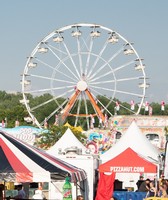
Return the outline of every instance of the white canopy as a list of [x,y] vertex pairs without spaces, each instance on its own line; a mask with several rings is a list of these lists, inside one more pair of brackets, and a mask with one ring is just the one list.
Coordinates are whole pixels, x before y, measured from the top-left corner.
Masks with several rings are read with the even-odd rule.
[[55,156],[59,154],[59,150],[60,148],[63,152],[66,148],[74,147],[78,147],[77,148],[82,150],[82,154],[86,154],[85,153],[87,149],[76,137],[72,132],[70,129],[71,128],[68,128],[62,137],[49,149],[50,150],[45,151],[51,155],[54,155]]
[[151,161],[156,162],[158,161],[159,150],[147,139],[145,135],[143,135],[141,131],[135,122],[134,120],[130,126],[117,143],[113,146],[106,152],[100,156],[102,163],[106,162],[115,157],[121,153],[129,147],[137,153],[142,156],[150,159]]

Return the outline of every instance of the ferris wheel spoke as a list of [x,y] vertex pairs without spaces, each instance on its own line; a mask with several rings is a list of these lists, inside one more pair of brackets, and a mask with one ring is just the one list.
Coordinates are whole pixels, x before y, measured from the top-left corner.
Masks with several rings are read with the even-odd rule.
[[55,46],[48,44],[50,45],[46,45],[49,47],[57,51],[62,54],[67,55],[67,53],[60,49],[55,47]]
[[54,100],[56,101],[58,108],[55,110],[56,112],[61,109],[62,110],[63,110],[63,106],[68,102],[68,99],[65,99],[63,103],[61,104],[58,103],[57,99]]
[[[102,106],[103,110],[105,110],[108,114],[109,112],[110,116],[114,116],[113,115],[108,109],[108,108],[107,104],[106,107],[100,100],[96,98],[96,97],[92,92],[93,97],[98,100],[96,101]],[[94,89],[93,91],[98,94]],[[110,99],[106,97],[109,101]],[[110,102],[112,102],[111,100]],[[99,94],[100,96],[100,93]],[[102,94],[101,93],[101,95],[102,95]]]
[[93,73],[93,69],[90,73],[91,76],[89,76],[89,80],[90,79],[94,78],[97,74],[98,73],[107,65],[109,65],[112,71],[114,69],[112,68],[111,67],[110,62],[118,56],[124,49],[124,47],[121,47],[117,52],[113,54],[111,58],[106,62],[105,61],[105,65],[104,63],[94,74],[91,75],[91,73]]
[[[36,58],[37,61],[46,66],[54,70],[53,71],[53,72],[56,71],[62,75],[76,82],[77,79],[74,79],[73,77],[69,76],[63,72],[57,69],[61,66],[60,65],[61,61],[56,67],[53,67],[50,65]],[[72,73],[75,77],[75,73],[74,75],[71,71],[71,75]],[[68,68],[67,65],[66,68]]]
[[51,80],[56,81],[64,83],[72,84],[76,84],[76,82],[67,81],[65,80],[52,78],[50,77],[46,77],[38,75],[32,74],[27,74],[27,76],[36,77],[37,78]]
[[83,44],[81,46],[81,50],[85,49],[85,47],[87,51],[90,52],[90,36],[89,34],[86,38],[85,40],[81,35],[81,40],[82,40],[81,44],[83,41]]
[[130,65],[134,63],[134,61],[131,61],[127,63],[118,67],[113,69],[114,73],[115,72]]
[[[73,70],[69,70],[71,69],[61,60],[59,56],[57,56],[55,52],[50,48],[49,47],[50,50],[53,54],[61,63],[62,64],[63,64],[70,73],[75,77],[76,77],[77,80],[79,78],[71,71]],[[76,67],[71,55],[69,52],[68,48],[67,51],[68,51],[68,55],[70,58],[73,64],[78,75],[79,75]],[[66,46],[65,44],[64,46]]]
[[65,86],[61,87],[55,87],[43,89],[33,90],[26,91],[25,94],[28,93],[32,93],[30,94],[35,93],[41,93],[53,90],[62,90],[63,89],[74,88],[74,86]]
[[115,91],[117,93],[126,94],[139,97],[143,97],[143,95],[135,93],[128,92],[124,91],[111,89],[102,87],[94,86],[91,87],[93,88],[100,89],[101,90],[114,92]]
[[81,95],[80,95],[77,108],[77,115],[75,121],[75,128],[77,126],[78,122],[79,115],[81,106],[81,104],[82,98],[81,100]]
[[48,67],[53,70],[54,70],[56,69],[52,66],[41,60],[37,58],[35,58],[35,60],[44,65]]
[[74,91],[74,87],[73,89],[67,90],[67,91],[60,94],[54,98],[54,100],[62,97],[65,97],[67,94],[75,92]]
[[80,74],[83,74],[82,64],[81,51],[81,47],[79,39],[79,37],[77,37],[77,42],[78,50],[79,62]]
[[[140,76],[137,76],[139,77],[129,77],[121,79],[117,79],[117,83],[118,82],[121,82],[134,80],[138,80],[144,77]],[[116,82],[116,80],[104,80],[102,81],[96,82],[92,82],[92,81],[88,84],[90,85],[95,85],[108,83],[112,83]]]
[[112,99],[114,98],[110,98],[106,96],[105,96],[101,93],[96,90],[92,89],[96,94],[103,96],[108,100],[110,101],[107,103],[107,105],[102,104],[98,99],[98,101],[105,111],[106,110],[112,117],[113,115],[108,109],[108,108],[111,104],[112,102],[116,102]]
[[89,124],[88,111],[87,101],[86,94],[84,93],[82,93],[84,101],[85,111],[86,115],[87,127],[89,130]]
[[90,61],[91,53],[93,46],[93,38],[91,38],[89,45],[88,54],[86,62],[85,72],[85,76],[88,72],[88,70]]
[[50,88],[53,90],[60,90],[64,89],[73,88],[74,90],[74,85],[72,86],[68,86],[70,85],[67,86],[55,87]]
[[140,94],[129,92],[124,91],[116,90],[116,93],[126,94],[132,96],[141,97],[141,98],[145,95],[141,94]]
[[[108,83],[114,83],[116,81],[114,80],[102,80],[104,81],[94,82],[90,81],[89,84],[90,85],[92,86],[93,85],[103,84]],[[117,79],[117,81],[118,81],[118,80]]]
[[140,76],[137,76],[139,77],[131,77],[120,79],[117,80],[117,82],[122,82],[127,81],[138,80],[144,77]]
[[76,65],[69,50],[66,44],[65,43],[64,41],[63,44],[70,59],[75,70],[77,74],[79,79],[80,79],[80,75]]
[[91,83],[95,81],[100,79],[101,78],[102,78],[111,74],[113,74],[113,71],[108,71],[108,72],[98,76],[95,78],[90,80]]
[[[67,102],[69,100],[65,100],[61,105],[59,103],[58,106],[51,114],[46,117],[47,122],[51,117],[55,115],[56,112],[57,114],[58,110],[63,109],[63,107]],[[40,124],[43,125],[45,120]]]
[[49,103],[58,99],[59,98],[63,97],[67,95],[67,93],[72,93],[70,92],[74,91],[74,89],[67,91],[61,94],[46,101],[36,106],[31,108],[31,111],[37,110],[36,109],[41,107]]
[[44,106],[45,105],[55,100],[55,98],[52,98],[42,103],[37,105],[37,106],[31,108],[31,111],[35,111],[37,109]]
[[[109,99],[109,98],[105,96],[105,99],[106,97],[109,101],[109,102],[105,107],[104,104],[102,104],[97,98],[97,100],[99,103],[103,108],[105,110],[112,116],[113,116],[111,112],[107,109],[112,102],[115,103],[117,102],[112,99]],[[129,111],[135,114],[136,113],[132,110],[126,107],[122,104],[120,104],[120,107],[124,108],[124,109]],[[98,92],[94,90],[95,92],[100,95],[100,93],[97,93]],[[94,95],[93,94],[93,96],[94,96]]]
[[89,77],[95,68],[97,64],[100,59],[100,58],[105,50],[107,46],[108,42],[106,41],[103,47],[97,56],[96,60],[95,61],[88,74],[88,78]]

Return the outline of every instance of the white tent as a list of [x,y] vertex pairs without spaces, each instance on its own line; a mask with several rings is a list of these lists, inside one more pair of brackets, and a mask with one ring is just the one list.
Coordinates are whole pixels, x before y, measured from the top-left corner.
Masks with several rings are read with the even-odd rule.
[[104,163],[120,154],[121,153],[129,147],[137,153],[142,156],[146,158],[149,158],[151,162],[157,162],[158,160],[159,150],[147,139],[145,135],[143,135],[141,131],[135,122],[134,120],[130,126],[117,143],[106,152],[100,156],[102,163]]
[[[97,171],[98,164],[98,160],[96,156],[86,153],[87,152],[87,148],[79,141],[71,131],[69,128],[68,128],[66,132],[64,134],[50,149],[46,151],[47,153],[64,161],[77,167],[79,167],[85,171],[87,175],[87,178],[85,182],[84,189],[84,198],[85,200],[89,200],[93,199],[94,193],[95,173],[96,169]],[[72,152],[66,152],[66,148],[68,149],[70,148],[73,152],[74,147],[77,147],[77,149],[81,149],[83,151],[79,153],[76,152],[72,154]],[[74,200],[75,194],[77,192],[75,187],[75,192],[73,187],[72,186],[73,200]],[[58,194],[58,191],[55,192]],[[58,150],[62,149],[61,150],[61,151]],[[63,153],[64,151],[65,153],[65,154]]]
[[72,132],[70,129],[71,128],[68,128],[61,138],[48,150],[46,152],[50,154],[55,156],[58,155],[60,150],[63,151],[65,151],[66,148],[74,147],[78,147],[77,148],[82,150],[81,154],[85,154],[85,153],[87,149],[76,137]]

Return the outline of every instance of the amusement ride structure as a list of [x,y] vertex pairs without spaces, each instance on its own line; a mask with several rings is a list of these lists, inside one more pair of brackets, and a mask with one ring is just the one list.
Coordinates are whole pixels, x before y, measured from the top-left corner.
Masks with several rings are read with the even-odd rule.
[[[51,118],[57,116],[64,122],[70,116],[75,117],[74,126],[78,126],[81,118],[85,118],[85,122],[88,128],[90,127],[90,118],[97,116],[101,122],[105,124],[106,116],[110,117],[114,115],[114,109],[126,109],[133,114],[138,115],[144,101],[146,88],[150,85],[146,82],[145,66],[142,62],[143,60],[139,56],[132,43],[128,41],[117,32],[109,28],[97,24],[81,23],[77,23],[60,28],[55,30],[42,39],[33,50],[27,60],[21,80],[23,97],[22,102],[25,106],[33,122],[40,128]],[[50,114],[41,120],[38,118],[38,109],[43,110],[47,105],[51,110]],[[41,95],[46,96],[46,100],[38,102],[35,106],[30,96],[36,97]],[[120,101],[131,102],[132,106],[129,108],[123,105]],[[134,108],[134,102],[138,102],[138,107]],[[102,101],[100,97],[102,97],[107,101]],[[112,104],[115,108],[111,109]],[[92,109],[89,108],[91,104]]]

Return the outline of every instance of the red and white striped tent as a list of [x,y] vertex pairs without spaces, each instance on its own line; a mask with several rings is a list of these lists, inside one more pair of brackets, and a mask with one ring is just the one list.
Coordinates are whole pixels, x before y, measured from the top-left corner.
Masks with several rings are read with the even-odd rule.
[[82,181],[86,179],[86,174],[84,170],[80,169],[50,155],[43,151],[23,142],[8,134],[0,131],[0,181],[15,182],[49,182],[55,180],[64,180],[67,175],[71,177],[71,182],[78,182]]

